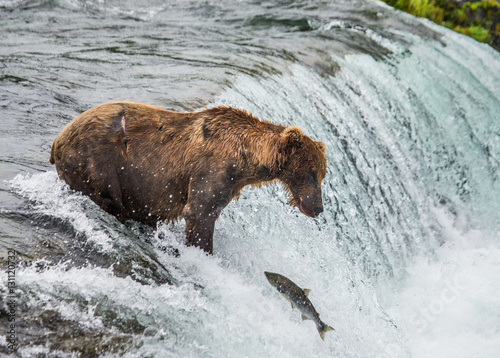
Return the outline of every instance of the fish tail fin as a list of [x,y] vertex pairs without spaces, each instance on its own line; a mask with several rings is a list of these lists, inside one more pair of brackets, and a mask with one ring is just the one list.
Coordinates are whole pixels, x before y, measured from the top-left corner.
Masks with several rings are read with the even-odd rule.
[[323,328],[318,328],[318,331],[320,336],[322,340],[324,340],[325,334],[325,333],[329,331],[333,331],[335,330],[334,328],[329,326],[325,324],[324,323]]

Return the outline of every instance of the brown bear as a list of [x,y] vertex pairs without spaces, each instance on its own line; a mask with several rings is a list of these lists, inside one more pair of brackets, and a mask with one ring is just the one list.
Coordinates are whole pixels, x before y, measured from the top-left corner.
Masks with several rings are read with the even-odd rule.
[[290,204],[297,207],[307,216],[315,217],[323,211],[321,183],[326,173],[326,162],[324,145],[311,139],[295,127],[286,127],[260,120],[243,110],[223,106],[190,113],[178,113],[134,102],[114,102],[97,106],[79,115],[64,128],[52,145],[50,163],[55,164],[59,177],[68,183],[71,188],[87,195],[104,210],[114,215],[122,222],[131,219],[153,226],[159,221],[173,221],[180,218],[185,218],[187,244],[200,247],[209,253],[213,253],[213,235],[215,223],[222,210],[247,185],[260,185],[276,181],[282,182],[290,195]]

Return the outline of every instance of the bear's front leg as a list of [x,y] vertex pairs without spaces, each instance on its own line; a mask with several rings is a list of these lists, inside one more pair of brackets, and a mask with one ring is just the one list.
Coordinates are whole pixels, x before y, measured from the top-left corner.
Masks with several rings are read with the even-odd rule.
[[199,247],[209,254],[213,254],[213,236],[215,224],[218,215],[212,214],[205,214],[197,213],[193,214],[185,213],[186,229],[186,233],[187,245]]
[[[190,183],[188,199],[186,205],[183,210],[183,216],[186,222],[186,231],[187,245],[200,247],[208,253],[213,254],[213,238],[215,223],[224,207],[228,204],[231,199],[229,188],[209,184],[207,180],[202,178],[203,180],[194,180]],[[219,183],[225,183],[223,180]]]

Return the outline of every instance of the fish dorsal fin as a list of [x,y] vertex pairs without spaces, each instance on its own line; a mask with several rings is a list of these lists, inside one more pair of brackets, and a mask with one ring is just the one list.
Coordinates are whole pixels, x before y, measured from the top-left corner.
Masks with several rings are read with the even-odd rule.
[[311,319],[303,314],[302,314],[301,318],[302,316],[302,320],[311,320]]
[[306,296],[307,297],[310,295],[308,294],[312,291],[309,289],[303,289],[304,293]]

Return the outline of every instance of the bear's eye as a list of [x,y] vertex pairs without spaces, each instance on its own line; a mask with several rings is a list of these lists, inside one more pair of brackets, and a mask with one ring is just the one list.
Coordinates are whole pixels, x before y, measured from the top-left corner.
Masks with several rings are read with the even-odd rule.
[[306,176],[307,181],[313,184],[316,183],[317,183],[318,179],[317,181],[317,173],[315,172],[309,172]]

